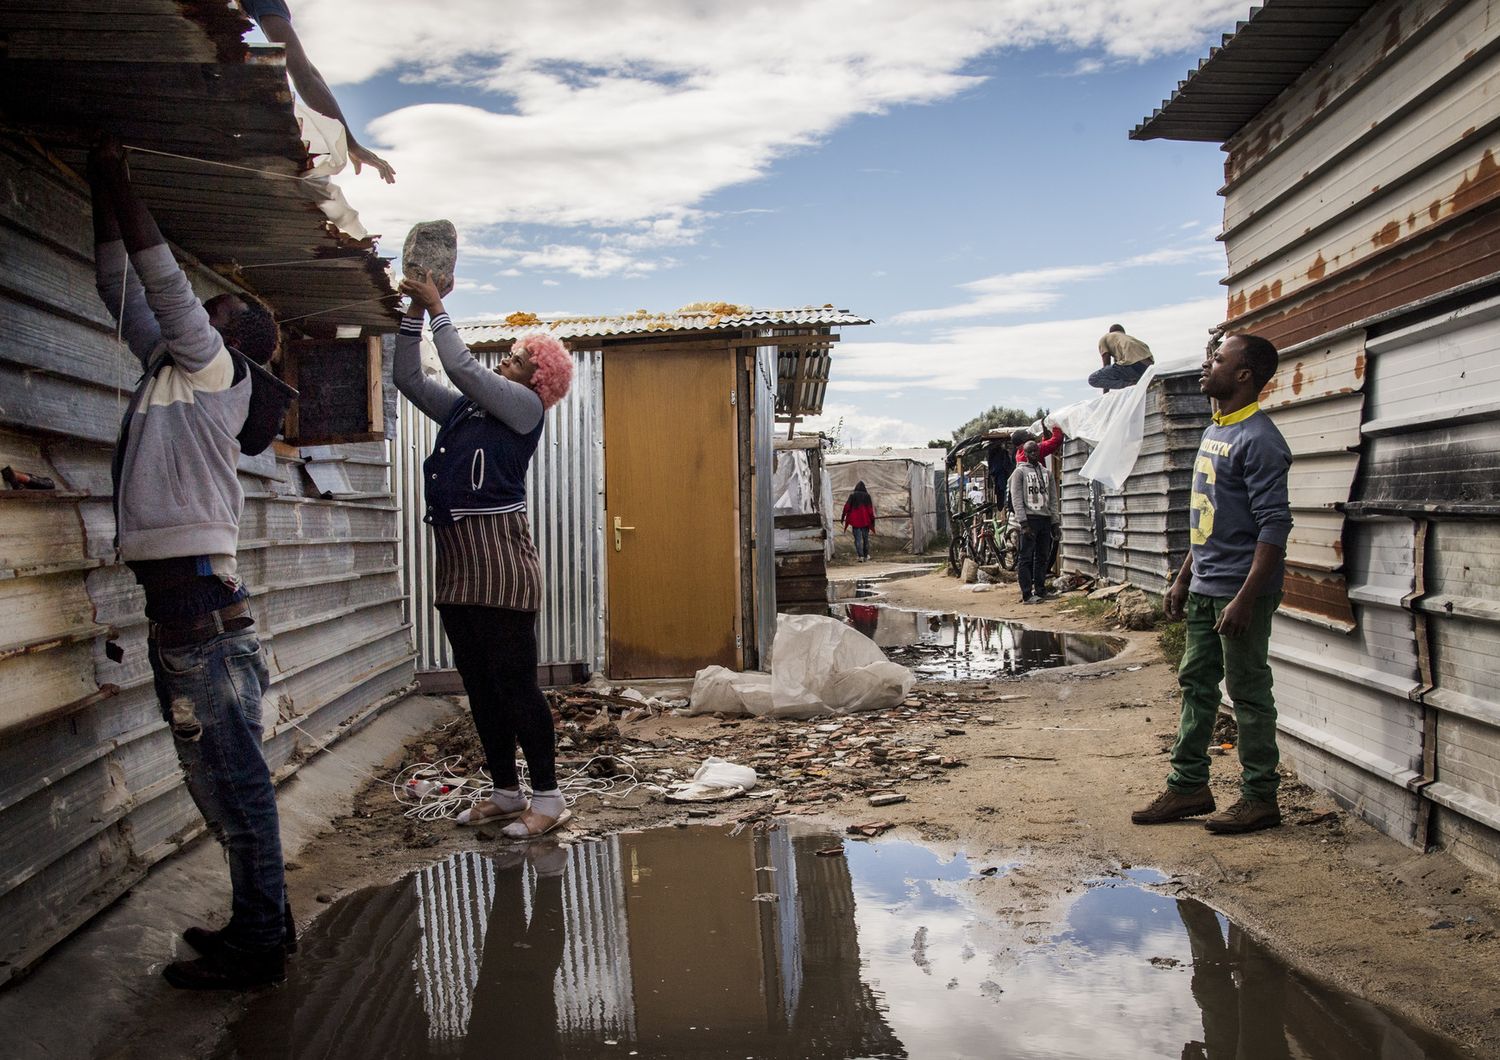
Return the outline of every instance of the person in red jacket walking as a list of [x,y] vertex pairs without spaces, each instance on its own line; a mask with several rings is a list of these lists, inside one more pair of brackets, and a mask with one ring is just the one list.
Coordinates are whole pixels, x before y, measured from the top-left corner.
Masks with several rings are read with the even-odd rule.
[[843,526],[853,530],[856,555],[860,563],[869,559],[869,536],[875,524],[875,514],[872,497],[867,490],[864,482],[860,479],[850,494],[843,509],[841,520]]

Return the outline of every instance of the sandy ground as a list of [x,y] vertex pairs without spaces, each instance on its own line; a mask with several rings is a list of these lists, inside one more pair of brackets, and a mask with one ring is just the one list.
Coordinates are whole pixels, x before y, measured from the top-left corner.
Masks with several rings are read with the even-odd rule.
[[[1164,893],[1197,897],[1227,914],[1300,969],[1464,1042],[1479,1055],[1500,1055],[1500,884],[1474,875],[1445,854],[1421,855],[1385,838],[1289,777],[1283,787],[1284,827],[1247,837],[1214,837],[1192,822],[1147,828],[1130,825],[1128,813],[1161,789],[1178,707],[1174,676],[1161,658],[1155,633],[1129,633],[1126,652],[1108,662],[992,683],[918,686],[922,708],[895,719],[903,736],[965,763],[896,785],[909,801],[875,810],[860,790],[887,786],[857,778],[813,804],[782,804],[781,812],[810,813],[835,826],[884,818],[898,825],[892,834],[993,863],[1018,863],[1000,884],[975,891],[993,914],[993,929],[1019,946],[1051,934],[1086,878],[1130,866],[1152,866],[1169,875]],[[288,868],[292,900],[304,922],[341,893],[390,880],[456,850],[503,843],[488,832],[407,821],[386,788],[372,784],[331,834],[305,847]],[[1108,621],[1058,613],[1068,601],[1023,608],[1010,585],[984,594],[965,593],[955,580],[933,573],[884,583],[885,603],[1007,619],[1059,630],[1109,630]],[[656,743],[670,762],[690,766],[698,743],[704,751],[753,747],[789,723],[658,716],[621,726],[624,742]],[[581,801],[573,834],[685,822],[690,811],[640,792],[624,805]],[[1237,797],[1235,761],[1217,758],[1213,787],[1222,807]],[[771,804],[741,800],[691,811],[727,823]],[[836,576],[865,578],[908,563],[845,567]],[[235,1003],[226,1001],[220,1018],[232,1018]],[[409,753],[419,755],[425,737],[417,737]]]

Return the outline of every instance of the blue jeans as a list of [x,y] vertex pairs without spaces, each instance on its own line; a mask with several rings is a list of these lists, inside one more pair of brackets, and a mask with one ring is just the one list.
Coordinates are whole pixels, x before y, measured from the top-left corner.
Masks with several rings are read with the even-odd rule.
[[869,547],[868,542],[870,530],[866,527],[852,527],[856,555],[860,558],[866,558],[869,554]]
[[1128,388],[1136,384],[1153,362],[1145,361],[1130,365],[1111,364],[1094,371],[1088,378],[1088,385],[1108,391]]
[[269,677],[254,626],[234,632],[226,632],[196,644],[161,649],[154,639],[147,645],[162,715],[171,729],[188,790],[214,836],[226,850],[232,886],[232,915],[225,937],[235,945],[250,950],[266,949],[282,944],[284,928],[285,881],[275,792],[261,746],[263,693],[269,686]]

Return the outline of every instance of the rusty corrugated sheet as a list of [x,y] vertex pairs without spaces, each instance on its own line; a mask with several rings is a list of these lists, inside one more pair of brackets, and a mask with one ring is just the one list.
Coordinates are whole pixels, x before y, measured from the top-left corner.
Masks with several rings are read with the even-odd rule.
[[[1325,61],[1330,72],[1302,85],[1241,129],[1226,143],[1225,228],[1229,291],[1226,328],[1255,330],[1286,347],[1470,281],[1500,273],[1494,214],[1500,206],[1500,97],[1488,88],[1500,75],[1500,28],[1484,0],[1424,0],[1417,4],[1384,0],[1364,23],[1333,47]],[[1393,98],[1409,102],[1393,109]]]
[[1241,22],[1175,89],[1172,96],[1130,133],[1132,139],[1143,140],[1159,138],[1216,142],[1226,140],[1301,77],[1373,4],[1368,0],[1267,0],[1261,7],[1251,9],[1249,20]]
[[776,310],[760,310],[732,307],[724,313],[688,312],[639,313],[617,316],[578,317],[519,320],[515,322],[477,322],[460,324],[460,330],[471,347],[510,341],[531,330],[545,330],[561,339],[643,335],[683,332],[866,325],[874,321],[845,311],[824,306]]
[[1355,618],[1348,596],[1343,540],[1344,522],[1342,508],[1350,499],[1358,466],[1365,372],[1364,333],[1358,332],[1338,340],[1285,354],[1277,373],[1262,393],[1261,404],[1284,435],[1295,457],[1288,482],[1294,525],[1288,544],[1286,584],[1283,611],[1340,629],[1353,629]]
[[331,224],[322,207],[332,201],[325,181],[301,179],[312,162],[298,127],[280,47],[248,48],[241,39],[252,23],[221,0],[138,0],[112,18],[81,0],[59,0],[41,7],[8,5],[0,18],[7,54],[0,73],[7,127],[34,136],[74,172],[82,174],[86,145],[102,128],[115,132],[124,143],[177,157],[130,151],[132,178],[168,238],[212,269],[237,280],[269,302],[282,320],[324,312],[345,305],[338,322],[394,328],[396,297],[372,239],[350,237]]

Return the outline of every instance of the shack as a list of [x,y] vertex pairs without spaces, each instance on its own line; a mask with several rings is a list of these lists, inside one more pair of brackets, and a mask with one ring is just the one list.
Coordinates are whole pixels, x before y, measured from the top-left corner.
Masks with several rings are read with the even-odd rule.
[[1163,593],[1177,573],[1189,548],[1189,504],[1194,464],[1201,435],[1210,420],[1209,400],[1199,390],[1197,367],[1158,373],[1149,385],[1143,425],[1144,441],[1133,470],[1122,489],[1114,492],[1079,475],[1093,448],[1085,440],[1070,438],[1063,444],[1060,480],[1062,532],[1059,563],[1063,572],[1080,574],[1114,583],[1129,581],[1153,593]]
[[1384,0],[1378,3],[1268,0],[1195,70],[1131,137],[1219,142],[1225,152],[1226,331],[1253,331],[1277,343],[1283,362],[1261,397],[1295,451],[1291,490],[1296,525],[1288,549],[1288,584],[1271,640],[1283,745],[1304,781],[1326,790],[1372,824],[1418,848],[1441,847],[1478,869],[1500,872],[1500,448],[1500,94],[1500,23],[1484,0]]
[[828,472],[824,460],[824,437],[820,434],[775,439],[774,508],[775,512],[776,604],[778,613],[826,614],[830,599],[826,565],[833,555],[833,502]]
[[[348,213],[335,187],[304,176],[311,161],[298,131],[280,47],[250,48],[241,40],[251,23],[222,0],[117,3],[103,15],[95,4],[61,1],[6,9],[0,83],[6,117],[0,145],[0,463],[54,480],[54,490],[0,490],[0,959],[0,983],[22,973],[46,951],[202,831],[152,688],[140,591],[114,554],[110,462],[121,413],[140,371],[95,292],[90,200],[82,174],[86,146],[101,127],[127,143],[133,179],[201,294],[251,291],[274,307],[288,343],[283,375],[301,374],[304,401],[317,402],[318,436],[305,430],[240,465],[245,500],[238,568],[251,590],[273,682],[265,716],[265,752],[279,780],[341,730],[377,712],[411,683],[413,655],[396,564],[397,518],[390,487],[385,431],[389,422],[378,335],[394,328],[394,294],[372,241],[335,228],[326,218]],[[105,654],[109,640],[124,650],[120,663]]]
[[[911,451],[867,452],[856,451],[828,454],[826,459],[835,509],[839,511],[858,481],[864,481],[874,503],[877,523],[870,537],[871,552],[904,552],[921,556],[936,532],[938,504],[937,484],[941,479],[942,450],[917,450],[924,458],[916,459],[906,453]],[[835,536],[835,554],[853,555],[852,535],[844,533]],[[937,469],[932,463],[929,453],[935,453],[939,464]]]
[[[459,327],[475,356],[494,364],[521,333],[543,328],[567,343],[575,357],[575,381],[569,396],[550,411],[528,485],[528,510],[543,567],[540,662],[555,682],[597,672],[619,679],[691,676],[703,666],[760,669],[768,665],[776,615],[772,433],[820,411],[837,328],[871,322],[846,311],[825,307],[757,311],[721,303],[667,313],[546,320],[519,313],[502,322]],[[436,426],[403,404],[400,469],[412,582],[410,589],[424,680],[436,687],[452,681],[451,662],[434,609],[429,535],[421,522],[420,463],[430,449]]]

